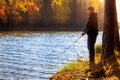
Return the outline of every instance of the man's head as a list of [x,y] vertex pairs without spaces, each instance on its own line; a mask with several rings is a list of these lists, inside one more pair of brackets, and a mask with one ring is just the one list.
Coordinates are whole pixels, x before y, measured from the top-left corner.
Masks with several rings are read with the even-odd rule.
[[94,7],[92,6],[91,5],[88,9],[89,14],[93,13],[94,11]]

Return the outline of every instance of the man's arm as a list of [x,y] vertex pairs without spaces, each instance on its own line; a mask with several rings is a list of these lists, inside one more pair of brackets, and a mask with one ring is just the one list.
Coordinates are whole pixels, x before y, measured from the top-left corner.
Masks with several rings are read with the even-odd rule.
[[83,32],[85,32],[86,33],[89,29],[90,28],[86,27]]
[[83,30],[82,35],[83,37],[87,32],[89,29],[89,27],[87,27]]

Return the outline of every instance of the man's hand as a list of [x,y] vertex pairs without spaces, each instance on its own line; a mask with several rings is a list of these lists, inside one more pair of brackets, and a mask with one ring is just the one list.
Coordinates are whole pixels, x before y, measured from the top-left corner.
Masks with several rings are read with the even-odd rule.
[[82,32],[82,36],[86,35],[86,33],[84,32]]

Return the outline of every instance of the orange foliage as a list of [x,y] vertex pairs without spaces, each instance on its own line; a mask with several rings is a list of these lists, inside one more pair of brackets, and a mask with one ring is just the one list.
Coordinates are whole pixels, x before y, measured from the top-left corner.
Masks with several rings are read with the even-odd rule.
[[3,5],[1,6],[0,7],[0,19],[4,21],[6,20],[6,19],[5,6]]
[[5,6],[0,6],[0,19],[4,20],[2,19],[4,19],[6,15],[5,10]]
[[29,7],[28,11],[28,15],[31,16],[35,14],[35,13],[39,11],[39,7],[33,2],[28,2],[28,9]]

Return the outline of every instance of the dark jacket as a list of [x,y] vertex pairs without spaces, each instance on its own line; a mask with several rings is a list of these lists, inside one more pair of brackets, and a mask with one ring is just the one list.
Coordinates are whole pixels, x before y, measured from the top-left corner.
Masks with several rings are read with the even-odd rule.
[[98,24],[97,13],[91,13],[88,19],[87,27],[84,31],[85,33],[86,31],[88,35],[97,35],[98,33]]

